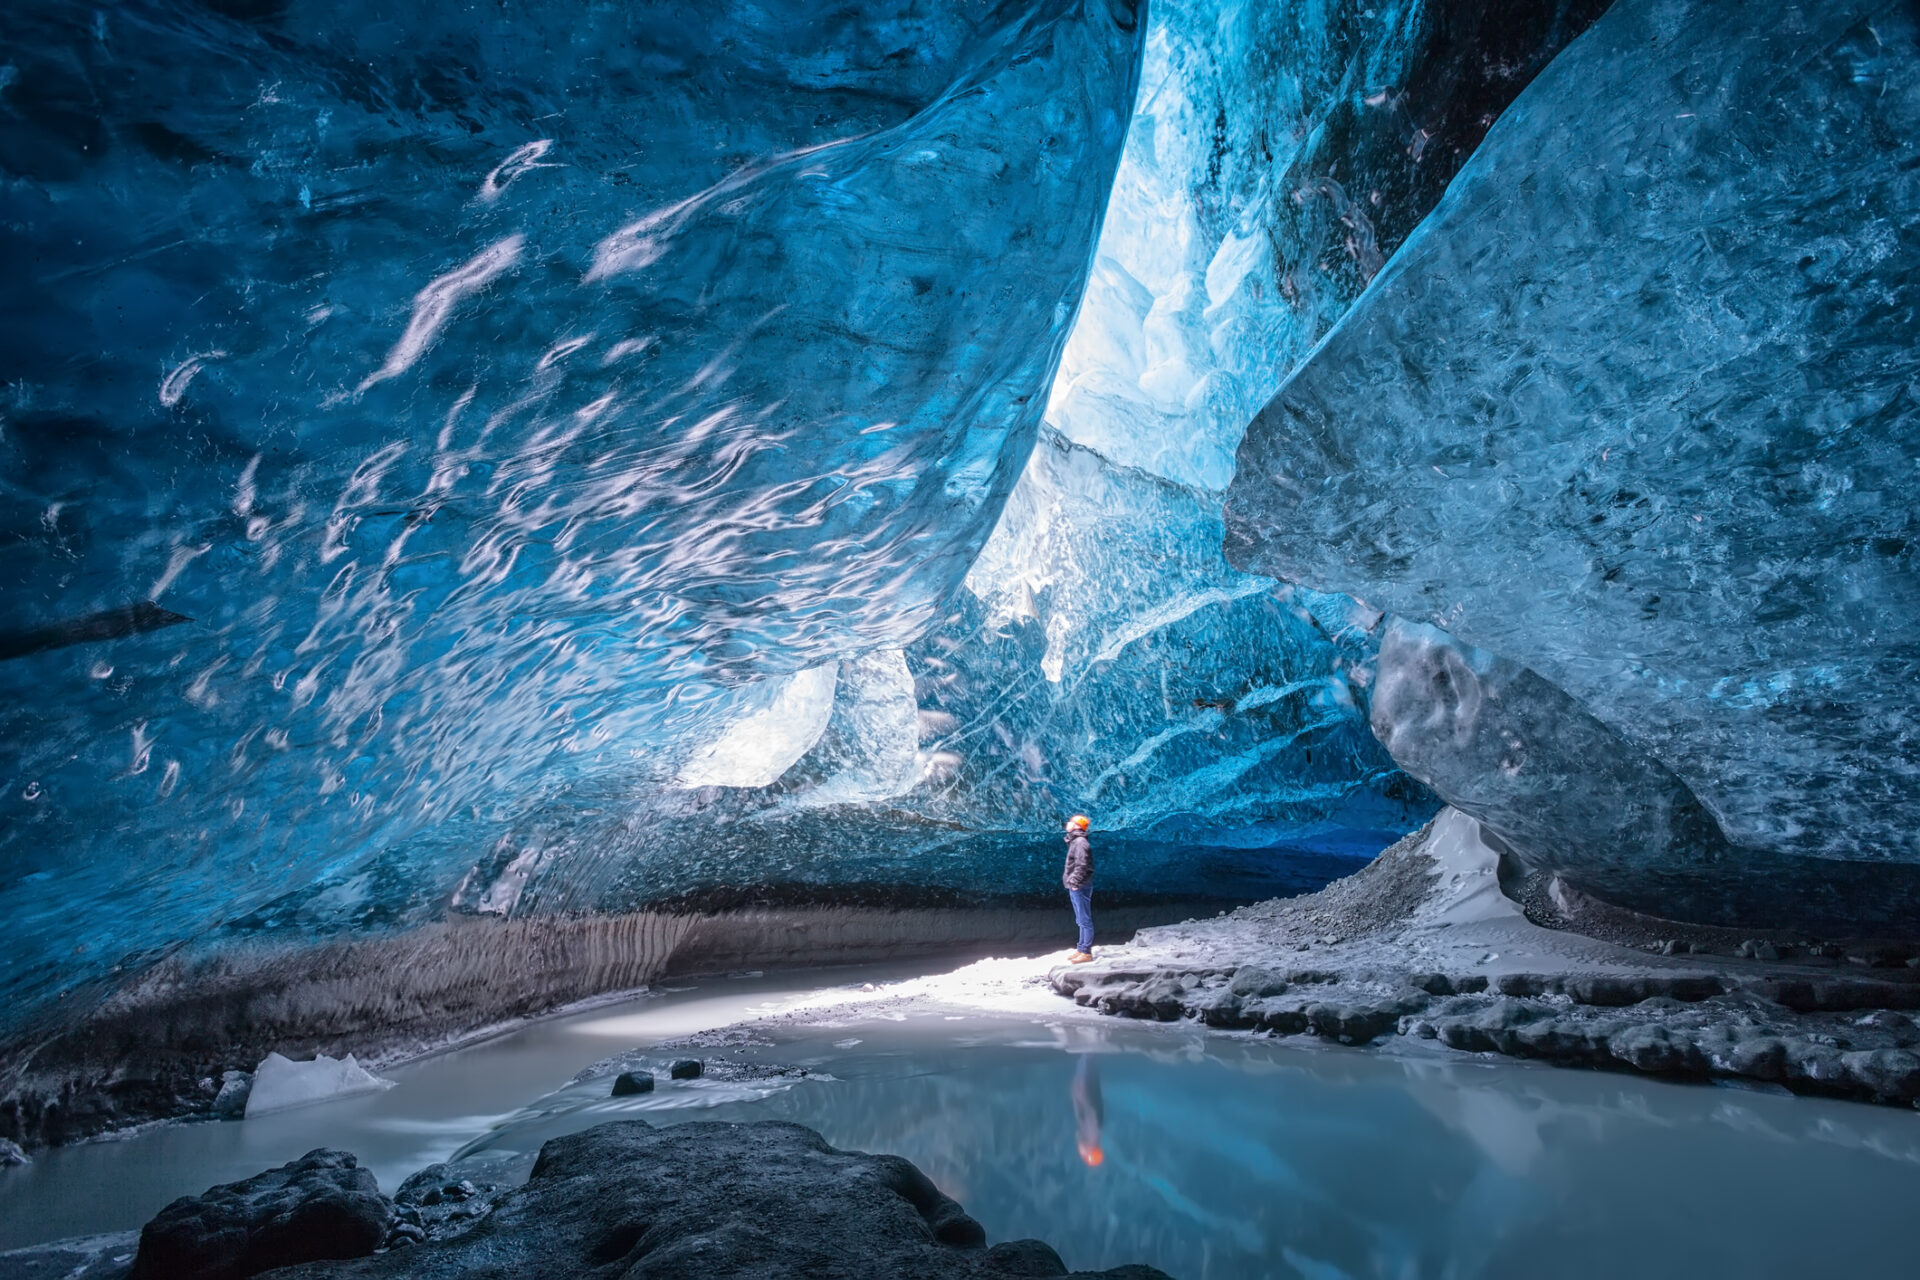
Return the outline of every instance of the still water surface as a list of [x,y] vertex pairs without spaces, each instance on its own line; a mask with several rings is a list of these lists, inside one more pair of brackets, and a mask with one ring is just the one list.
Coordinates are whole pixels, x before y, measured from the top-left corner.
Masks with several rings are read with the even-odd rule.
[[[611,1099],[607,1079],[567,1083],[578,1070],[610,1054],[786,1007],[802,978],[719,983],[550,1021],[394,1071],[394,1090],[237,1124],[177,1126],[47,1155],[27,1170],[0,1171],[0,1248],[66,1235],[134,1227],[172,1196],[253,1172],[323,1144],[356,1150],[389,1190],[418,1166],[459,1152],[530,1158],[544,1139],[606,1120],[798,1120],[845,1148],[897,1152],[919,1164],[998,1239],[1041,1236],[1075,1269],[1145,1261],[1187,1280],[1281,1277],[1911,1276],[1917,1273],[1910,1221],[1920,1198],[1920,1115],[1910,1112],[1449,1056],[1382,1053],[1089,1019],[1063,1004],[1059,1017],[864,1011],[778,1023],[756,1044],[706,1048],[704,1058],[745,1066],[745,1079],[664,1080],[651,1096]],[[807,1067],[807,1078],[752,1079],[754,1066]]]

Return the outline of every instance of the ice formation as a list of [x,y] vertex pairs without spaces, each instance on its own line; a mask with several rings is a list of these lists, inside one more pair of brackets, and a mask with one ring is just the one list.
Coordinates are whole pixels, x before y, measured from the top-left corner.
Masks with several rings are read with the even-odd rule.
[[1133,97],[1143,25],[1131,0],[868,4],[822,16],[814,5],[512,3],[496,11],[321,5],[214,6],[157,0],[106,9],[57,1],[7,9],[4,23],[4,447],[9,659],[0,667],[8,1005],[51,999],[59,982],[147,956],[460,817],[493,828],[583,784],[757,783],[807,747],[798,728],[752,747],[729,732],[844,656],[901,646],[928,628],[983,541],[1028,453],[1089,263]]
[[[1690,862],[1652,835],[1569,872],[1601,893],[1658,906],[1726,891],[1793,918],[1806,885],[1850,886],[1825,917],[1865,927],[1912,921],[1920,902],[1895,864],[1920,863],[1920,662],[1914,516],[1916,212],[1920,207],[1920,35],[1911,6],[1869,0],[1772,6],[1764,23],[1728,0],[1621,0],[1502,116],[1439,206],[1249,430],[1229,498],[1229,558],[1241,568],[1356,596],[1391,613],[1436,624],[1571,696],[1562,742],[1534,748],[1566,756],[1599,725],[1644,761],[1606,752],[1578,785],[1660,812],[1676,782],[1702,806],[1732,851],[1705,839]],[[1626,819],[1596,810],[1571,831],[1529,832],[1524,852],[1550,863],[1607,846]],[[1394,731],[1396,756],[1431,759],[1440,746],[1413,724]],[[1455,778],[1465,800],[1481,782]]]
[[360,1065],[351,1053],[340,1060],[321,1054],[309,1061],[294,1061],[278,1053],[269,1053],[256,1069],[245,1106],[244,1117],[249,1119],[285,1109],[392,1088],[394,1082],[373,1075]]
[[[1362,849],[1375,834],[1417,824],[1430,802],[1383,758],[1364,726],[1375,612],[1348,601],[1235,571],[1221,560],[1219,497],[1244,426],[1424,215],[1500,109],[1550,57],[1605,7],[1596,0],[1546,4],[1243,4],[1208,1],[1152,9],[1139,99],[1085,296],[1049,400],[1048,429],[968,578],[956,612],[909,659],[924,665],[926,786],[903,799],[911,809],[975,829],[1032,827],[1075,807],[1100,815],[1100,824],[1197,846],[1277,844]],[[1166,883],[1170,868],[1139,851],[1154,873],[1142,882]]]
[[1549,873],[1655,917],[1764,927],[1784,923],[1834,936],[1904,932],[1920,906],[1920,865],[1794,858],[1730,841],[1717,820],[1673,771],[1587,712],[1575,699],[1524,666],[1463,643],[1430,625],[1393,620],[1380,643],[1371,716],[1372,729],[1402,767],[1478,821],[1519,869]]
[[1706,870],[1731,852],[1717,824],[1675,775],[1585,712],[1572,698],[1525,667],[1466,645],[1431,626],[1395,620],[1381,642],[1371,722],[1378,737],[1401,764],[1510,844],[1534,853],[1546,868],[1602,875],[1648,859],[1685,873]]
[[[725,740],[790,750],[819,733],[817,745],[764,789],[741,785],[768,773],[683,771],[674,792],[579,787],[525,817],[475,866],[460,899],[486,911],[613,910],[711,885],[758,883],[1045,892],[1058,880],[1049,833],[1064,813],[1087,809],[1105,833],[1110,887],[1243,897],[1300,887],[1301,857],[1367,856],[1432,813],[1433,799],[1392,764],[1366,727],[1375,610],[1231,569],[1221,557],[1220,485],[1244,424],[1425,213],[1500,108],[1602,5],[1239,4],[1215,2],[1150,9],[1141,88],[1085,295],[1049,399],[1048,426],[985,547],[931,631],[892,651],[842,658],[831,722],[819,731],[820,709],[768,718],[767,690],[734,693]],[[420,878],[418,849],[400,849],[322,891],[293,894],[264,917],[321,929],[349,884],[348,919],[399,905],[390,885]],[[880,668],[850,681],[855,662]]]
[[1606,0],[1298,0],[1262,4],[1193,0],[1153,9],[1140,96],[1083,307],[1052,389],[1047,421],[1068,438],[1117,463],[1210,491],[1227,486],[1241,434],[1299,361],[1340,317],[1434,203],[1494,118],[1539,68],[1606,8]]
[[1721,1],[1468,0],[973,0],[596,6],[569,0],[395,14],[366,5],[46,2],[0,14],[1,387],[0,875],[12,945],[0,968],[10,1018],[80,1005],[178,947],[387,930],[455,917],[611,912],[755,885],[1007,896],[1052,891],[1060,815],[1098,814],[1110,888],[1241,897],[1285,889],[1310,857],[1372,853],[1449,797],[1532,860],[1641,903],[1738,914],[1757,896],[1718,886],[1730,861],[1804,886],[1795,858],[1917,858],[1911,502],[1908,143],[1918,106],[1910,15],[1892,2],[1790,5],[1761,30]]

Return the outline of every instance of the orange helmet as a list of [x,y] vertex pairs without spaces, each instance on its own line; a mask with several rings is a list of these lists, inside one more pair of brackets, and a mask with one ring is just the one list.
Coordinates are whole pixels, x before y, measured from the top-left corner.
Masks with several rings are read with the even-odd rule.
[[1090,828],[1091,823],[1089,818],[1084,815],[1075,815],[1068,821],[1067,826],[1071,829],[1086,830]]

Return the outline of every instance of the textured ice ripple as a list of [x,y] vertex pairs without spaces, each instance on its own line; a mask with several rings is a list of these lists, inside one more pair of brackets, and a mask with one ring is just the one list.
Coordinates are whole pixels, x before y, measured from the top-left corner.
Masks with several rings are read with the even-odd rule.
[[[1736,846],[1788,857],[1920,861],[1920,653],[1911,638],[1920,610],[1915,561],[1913,347],[1920,63],[1911,8],[1872,0],[1773,6],[1765,23],[1724,0],[1622,0],[1514,103],[1430,218],[1248,432],[1229,499],[1229,557],[1240,567],[1353,594],[1529,667],[1686,784]],[[1592,877],[1594,889],[1634,892],[1635,872],[1617,865]],[[1641,869],[1656,877],[1661,854],[1645,849]]]
[[1128,1],[870,5],[821,17],[813,5],[509,3],[501,12],[327,5],[206,6],[156,0],[105,9],[63,2],[8,9],[4,21],[4,436],[5,615],[31,637],[147,600],[192,622],[80,646],[34,645],[1,667],[9,999],[50,994],[53,956],[80,943],[98,966],[166,944],[455,814],[504,818],[599,771],[669,780],[731,723],[780,697],[780,676],[923,632],[972,559],[1025,460],[1082,285],[1132,101],[1142,24]]

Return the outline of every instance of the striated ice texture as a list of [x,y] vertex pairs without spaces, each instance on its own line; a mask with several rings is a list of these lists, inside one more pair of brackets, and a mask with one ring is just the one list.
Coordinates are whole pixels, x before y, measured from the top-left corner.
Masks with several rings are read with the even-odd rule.
[[[1732,852],[1693,866],[1657,838],[1640,838],[1569,873],[1600,893],[1646,904],[1725,892],[1780,919],[1801,918],[1806,884],[1852,885],[1859,924],[1911,924],[1918,906],[1894,868],[1877,889],[1872,864],[1920,862],[1920,576],[1916,576],[1916,378],[1913,308],[1920,281],[1920,36],[1912,6],[1863,0],[1770,6],[1765,20],[1728,0],[1621,0],[1514,102],[1430,217],[1249,430],[1228,499],[1229,557],[1242,568],[1356,596],[1392,613],[1437,624],[1571,697],[1563,753],[1599,725],[1647,759],[1630,767],[1596,766],[1588,786],[1658,810],[1671,778],[1697,799]],[[1522,853],[1553,865],[1622,833],[1599,813],[1556,848],[1546,831],[1529,832]],[[1411,722],[1392,736],[1399,759],[1432,761],[1441,746]],[[1408,763],[1451,799],[1485,784]]]
[[1024,464],[1085,277],[1134,95],[1143,22],[1130,0],[868,4],[824,13],[808,4],[219,5],[169,1],[102,7],[54,2],[9,7],[1,20],[0,520],[5,536],[0,677],[0,874],[10,938],[0,986],[10,1005],[50,996],[57,983],[164,947],[458,820],[441,851],[592,782],[748,786],[769,780],[811,746],[799,724],[763,735],[751,719],[822,716],[842,655],[906,645],[939,619]]

